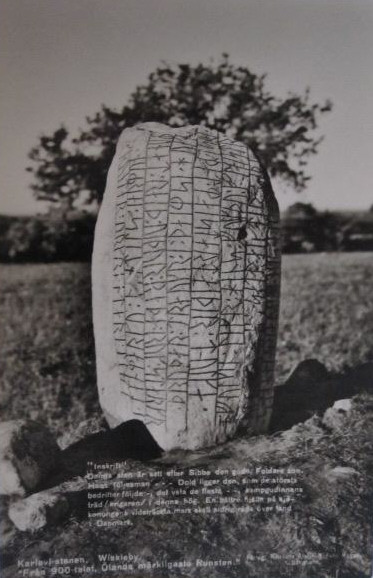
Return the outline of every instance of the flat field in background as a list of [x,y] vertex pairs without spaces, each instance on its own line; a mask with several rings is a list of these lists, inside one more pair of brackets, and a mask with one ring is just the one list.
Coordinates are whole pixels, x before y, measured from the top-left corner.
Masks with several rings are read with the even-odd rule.
[[[66,429],[75,428],[81,421],[100,414],[97,398],[91,313],[90,265],[78,263],[42,265],[1,265],[0,315],[1,323],[0,391],[1,419],[29,418],[43,420],[60,433]],[[373,255],[369,253],[287,255],[283,256],[281,310],[277,356],[276,384],[282,383],[295,365],[306,358],[316,358],[325,364],[329,370],[337,371],[373,359]]]

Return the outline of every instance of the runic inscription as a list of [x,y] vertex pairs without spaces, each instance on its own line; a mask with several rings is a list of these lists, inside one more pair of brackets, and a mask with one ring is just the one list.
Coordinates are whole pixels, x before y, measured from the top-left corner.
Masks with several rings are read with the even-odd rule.
[[268,178],[252,153],[246,146],[219,133],[202,127],[186,127],[174,129],[155,123],[147,123],[122,132],[110,174],[96,230],[93,264],[93,296],[98,382],[101,403],[111,426],[135,418],[143,421],[163,449],[176,447],[197,448],[223,441],[232,436],[241,424],[253,432],[264,430],[270,417],[273,392],[273,372],[278,316],[280,263],[278,209]]

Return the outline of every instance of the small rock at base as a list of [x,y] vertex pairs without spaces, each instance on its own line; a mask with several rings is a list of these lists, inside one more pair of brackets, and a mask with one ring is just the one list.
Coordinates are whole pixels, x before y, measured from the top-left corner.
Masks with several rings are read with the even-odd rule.
[[352,408],[352,400],[350,399],[340,399],[342,400],[337,400],[333,405],[334,409],[340,412],[349,412]]
[[326,475],[329,480],[332,481],[340,479],[341,480],[348,479],[358,474],[358,473],[354,468],[341,466],[337,466],[332,469],[327,470]]
[[17,420],[0,423],[0,495],[16,495],[23,496],[37,487],[57,467],[61,451],[53,435],[48,428],[36,422],[30,421]]
[[6,496],[0,496],[0,537],[2,549],[6,547],[16,534],[16,529],[13,524],[10,520],[8,516],[8,510],[10,497]]
[[322,423],[331,429],[339,429],[344,426],[346,418],[351,410],[352,408],[352,399],[342,399],[335,402],[332,407],[327,409],[322,418]]
[[36,531],[48,524],[53,525],[67,515],[69,508],[68,500],[62,495],[49,490],[35,494],[24,499],[18,500],[12,503],[9,508],[8,515],[10,519],[17,528],[22,531]]

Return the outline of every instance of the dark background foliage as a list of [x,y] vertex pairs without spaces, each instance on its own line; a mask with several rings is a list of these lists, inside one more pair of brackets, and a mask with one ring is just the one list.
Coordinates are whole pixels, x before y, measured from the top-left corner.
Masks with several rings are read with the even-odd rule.
[[[46,202],[50,209],[46,214],[27,218],[0,217],[0,261],[7,262],[89,261],[91,256],[96,215],[104,191],[107,171],[115,152],[116,143],[122,130],[140,122],[153,121],[165,123],[173,127],[189,124],[200,124],[227,134],[249,146],[268,170],[271,176],[283,181],[293,190],[302,191],[310,178],[306,170],[309,159],[318,152],[322,137],[318,132],[319,119],[332,108],[330,101],[320,104],[311,102],[309,88],[301,95],[289,94],[282,99],[270,93],[266,86],[266,75],[256,75],[246,67],[231,64],[228,54],[223,54],[219,62],[192,66],[187,64],[169,65],[165,63],[150,74],[146,83],[137,87],[121,110],[114,110],[104,105],[95,115],[86,118],[84,126],[73,136],[62,126],[49,135],[42,135],[29,153],[30,165],[27,169],[33,177],[31,188],[37,200]],[[282,216],[282,245],[284,253],[373,249],[373,212],[360,213],[318,212],[311,204],[295,203]]]
[[[45,262],[68,261],[90,261],[92,252],[96,215],[87,212],[58,208],[43,216],[31,217],[18,217],[0,216],[0,262]],[[282,215],[282,245],[283,253],[304,253],[326,251],[366,251],[373,250],[373,212],[359,213],[318,212],[311,204],[295,203]]]
[[201,64],[194,66],[183,64],[172,66],[165,63],[150,74],[146,84],[137,87],[121,110],[114,110],[104,105],[95,115],[86,118],[85,126],[75,135],[71,135],[63,125],[49,135],[42,135],[29,154],[31,163],[28,169],[33,177],[32,189],[37,199],[57,205],[65,202],[70,208],[79,203],[94,205],[101,201],[105,185],[107,171],[114,154],[117,140],[123,129],[147,121],[166,123],[173,127],[189,124],[198,124],[223,132],[249,146],[268,170],[271,176],[280,178],[295,190],[302,191],[310,178],[306,171],[307,162],[317,151],[322,138],[317,130],[320,117],[332,108],[330,100],[320,104],[311,102],[309,88],[301,95],[291,93],[282,99],[270,93],[266,86],[266,75],[256,75],[246,67],[238,66],[231,63],[227,54],[223,54],[219,63]]

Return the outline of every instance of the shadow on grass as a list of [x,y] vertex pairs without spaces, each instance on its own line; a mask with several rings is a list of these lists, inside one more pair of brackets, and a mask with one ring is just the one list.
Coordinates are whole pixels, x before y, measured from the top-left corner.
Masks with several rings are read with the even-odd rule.
[[373,362],[364,363],[338,374],[329,373],[323,364],[314,359],[309,359],[300,363],[283,385],[275,388],[273,410],[270,424],[269,433],[273,433],[291,428],[295,424],[305,421],[316,413],[322,413],[337,400],[349,398],[364,392],[373,393]]
[[[270,425],[269,434],[288,429],[298,423],[303,422],[316,413],[322,413],[337,400],[351,397],[361,392],[373,392],[373,363],[362,364],[341,374],[330,374],[318,360],[309,359],[300,363],[286,382],[275,390],[273,413]],[[88,461],[107,463],[127,459],[147,461],[160,457],[163,451],[140,420],[129,420],[112,430],[108,429],[88,436],[62,451],[59,467],[40,489],[50,488],[78,476],[85,476]]]

